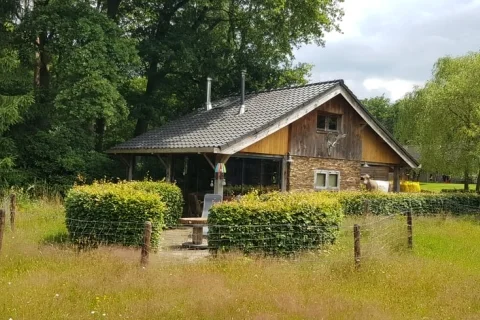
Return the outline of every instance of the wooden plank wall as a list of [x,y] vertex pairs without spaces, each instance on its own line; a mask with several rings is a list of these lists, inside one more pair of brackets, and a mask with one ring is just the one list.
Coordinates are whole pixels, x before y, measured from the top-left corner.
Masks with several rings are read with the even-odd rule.
[[362,161],[378,163],[393,164],[403,164],[404,162],[383,140],[380,136],[379,136],[369,127],[365,127],[362,133]]
[[[291,125],[291,131],[290,152],[292,155],[312,157],[331,158],[353,160],[360,160],[362,153],[361,139],[360,132],[361,118],[342,96],[339,95],[320,106],[317,110],[310,113],[295,122]],[[317,132],[317,116],[318,112],[323,112],[331,114],[341,115],[341,132],[348,134],[345,138],[340,140],[335,148],[333,148],[330,156],[328,155],[327,144],[327,132]]]
[[289,128],[288,126],[281,129],[259,141],[242,150],[241,152],[248,153],[266,154],[275,155],[286,155],[288,152],[288,144]]
[[387,166],[372,166],[366,168],[362,167],[361,168],[361,173],[362,175],[367,174],[373,179],[378,180],[382,180],[387,181],[389,178],[389,174],[390,168]]

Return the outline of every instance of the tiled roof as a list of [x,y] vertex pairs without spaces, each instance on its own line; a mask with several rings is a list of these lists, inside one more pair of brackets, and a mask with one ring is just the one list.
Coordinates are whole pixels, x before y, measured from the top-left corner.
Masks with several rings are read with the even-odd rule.
[[112,148],[110,152],[125,150],[171,149],[208,148],[222,147],[241,138],[255,133],[315,98],[326,93],[335,86],[343,83],[342,79],[333,81],[323,82],[299,86],[247,94],[245,98],[245,113],[239,115],[240,101],[240,96],[229,97],[212,102],[213,108],[207,111],[205,108],[198,110],[183,117],[166,124],[160,128],[154,129]]

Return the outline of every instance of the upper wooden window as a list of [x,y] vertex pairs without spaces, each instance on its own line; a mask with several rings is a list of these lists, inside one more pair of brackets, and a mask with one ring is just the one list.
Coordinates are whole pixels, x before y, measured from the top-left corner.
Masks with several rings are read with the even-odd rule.
[[317,131],[339,131],[340,127],[340,116],[336,115],[324,115],[321,114],[317,115]]

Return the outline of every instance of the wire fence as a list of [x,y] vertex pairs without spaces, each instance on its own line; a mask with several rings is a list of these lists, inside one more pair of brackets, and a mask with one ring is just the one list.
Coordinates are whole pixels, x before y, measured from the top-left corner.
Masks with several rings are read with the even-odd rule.
[[[126,250],[140,250],[141,262],[145,265],[149,258],[165,263],[191,262],[217,256],[223,253],[266,257],[291,261],[321,260],[326,259],[330,261],[346,259],[357,266],[366,261],[386,256],[398,251],[411,250],[414,240],[414,228],[415,220],[420,214],[431,217],[446,216],[448,212],[462,212],[466,214],[480,214],[480,208],[475,205],[462,205],[442,201],[435,206],[418,203],[409,203],[408,208],[398,207],[381,208],[388,215],[376,215],[371,212],[376,207],[371,203],[366,206],[365,212],[359,212],[359,215],[347,217],[342,226],[320,225],[265,224],[261,225],[209,225],[200,223],[188,225],[181,224],[174,228],[163,230],[157,225],[140,221],[95,221],[66,218],[62,218],[66,230],[54,235],[49,235],[45,242],[63,247],[79,249],[90,249],[102,246],[120,248]],[[2,200],[0,209],[6,214],[13,213],[15,219],[16,204],[15,199],[9,196]],[[14,218],[11,228],[14,232]]]

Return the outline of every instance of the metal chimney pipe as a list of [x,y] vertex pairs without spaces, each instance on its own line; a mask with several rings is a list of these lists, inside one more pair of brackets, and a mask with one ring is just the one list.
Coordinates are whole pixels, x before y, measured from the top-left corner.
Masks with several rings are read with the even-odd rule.
[[245,111],[245,79],[246,71],[244,70],[242,70],[241,75],[241,104],[239,112],[239,114],[243,114]]
[[212,78],[208,77],[207,78],[207,94],[206,109],[207,111],[212,109],[211,96],[211,84]]

